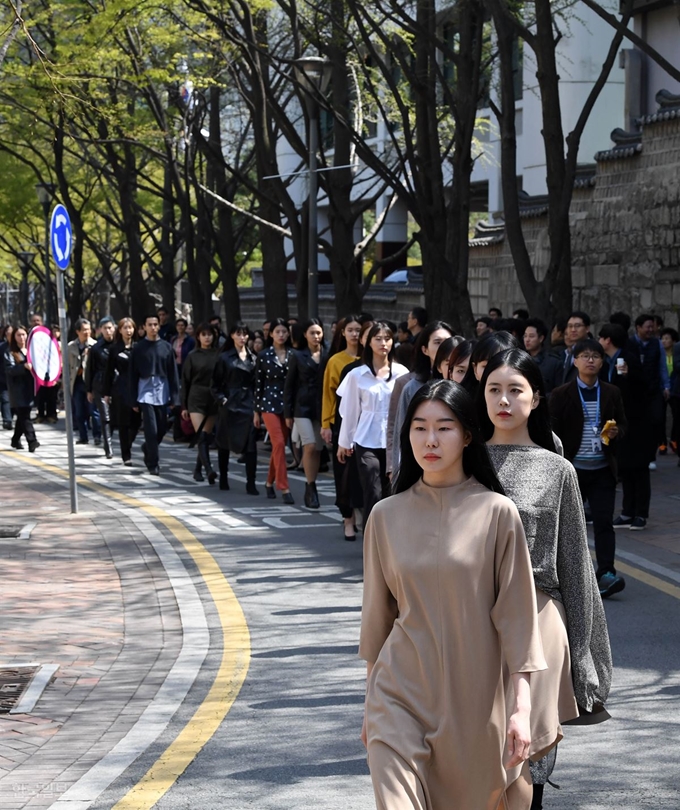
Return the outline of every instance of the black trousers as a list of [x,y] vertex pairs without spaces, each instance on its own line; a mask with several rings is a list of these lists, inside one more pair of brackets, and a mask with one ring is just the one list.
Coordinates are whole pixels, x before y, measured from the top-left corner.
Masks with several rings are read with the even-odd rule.
[[382,448],[368,448],[355,445],[355,453],[357,457],[357,466],[364,500],[363,515],[364,530],[373,507],[376,503],[389,494],[390,483],[386,471],[386,450]]
[[145,403],[141,403],[140,408],[143,419],[143,426],[145,445],[144,460],[147,468],[151,469],[159,466],[159,446],[167,430],[167,410],[166,406],[158,406]]
[[36,395],[36,405],[39,418],[48,418],[57,419],[57,414],[58,386],[40,386]]
[[606,572],[616,573],[614,565],[615,553],[615,531],[612,524],[615,505],[616,480],[609,467],[595,470],[576,469],[581,494],[583,499],[588,501],[593,522],[597,564],[596,574],[598,579]]
[[356,455],[354,454],[348,458],[344,464],[340,463],[337,457],[339,433],[339,428],[332,424],[332,457],[336,498],[335,503],[343,518],[352,518],[354,508],[363,508],[363,495],[358,473]]
[[630,518],[638,517],[648,519],[651,497],[651,484],[649,466],[646,464],[637,468],[620,470],[619,475],[623,490],[622,514]]
[[16,419],[13,437],[13,442],[18,442],[24,435],[29,443],[36,441],[36,436],[34,426],[31,417],[31,407],[15,408]]

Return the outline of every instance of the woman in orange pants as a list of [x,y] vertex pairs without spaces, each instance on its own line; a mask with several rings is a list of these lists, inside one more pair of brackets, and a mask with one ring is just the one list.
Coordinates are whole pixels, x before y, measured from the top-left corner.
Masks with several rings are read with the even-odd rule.
[[266,484],[267,497],[271,499],[277,498],[274,486],[282,492],[282,501],[287,504],[293,504],[294,500],[289,488],[285,452],[289,431],[284,418],[283,393],[291,351],[290,334],[286,321],[281,318],[276,318],[271,321],[270,334],[270,346],[258,355],[256,371],[254,426],[259,429],[263,421],[269,435],[272,448]]

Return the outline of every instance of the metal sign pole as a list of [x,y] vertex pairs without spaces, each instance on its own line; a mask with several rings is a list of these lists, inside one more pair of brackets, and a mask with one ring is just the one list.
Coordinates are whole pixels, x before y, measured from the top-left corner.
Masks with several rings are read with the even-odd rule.
[[63,383],[68,460],[71,509],[72,514],[78,513],[78,499],[75,464],[74,440],[69,361],[68,354],[68,329],[66,314],[64,275],[65,271],[59,268],[56,273],[59,321],[61,333],[62,359],[62,379]]

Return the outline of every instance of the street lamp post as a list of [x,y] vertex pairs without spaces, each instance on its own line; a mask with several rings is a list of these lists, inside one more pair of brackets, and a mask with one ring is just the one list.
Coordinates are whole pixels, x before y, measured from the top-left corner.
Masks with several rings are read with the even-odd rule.
[[35,259],[35,253],[26,251],[19,251],[17,256],[22,274],[22,278],[20,290],[20,316],[22,324],[28,326],[29,306],[29,290],[28,275]]
[[308,138],[308,169],[309,209],[308,238],[308,318],[318,318],[318,235],[317,204],[318,186],[317,169],[319,97],[324,95],[330,80],[332,64],[320,57],[312,57],[299,58],[295,63],[295,77],[303,90],[308,114],[309,127]]
[[50,220],[50,207],[56,191],[56,186],[51,183],[43,182],[36,184],[36,192],[40,203],[43,209],[45,229],[44,239],[45,243],[44,251],[45,269],[45,306],[46,324],[50,329],[53,323],[52,316],[52,286],[50,268],[50,249],[49,242]]

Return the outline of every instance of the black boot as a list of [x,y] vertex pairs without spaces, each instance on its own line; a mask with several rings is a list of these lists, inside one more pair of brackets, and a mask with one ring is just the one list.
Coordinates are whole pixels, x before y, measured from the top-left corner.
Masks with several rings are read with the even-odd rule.
[[229,490],[230,488],[228,479],[229,461],[230,455],[229,450],[225,450],[219,449],[218,452],[219,478],[219,490]]
[[307,508],[318,509],[320,505],[318,499],[318,495],[315,482],[305,484],[304,504]]
[[217,474],[213,469],[210,460],[209,447],[210,436],[204,431],[202,431],[199,437],[198,446],[198,454],[201,461],[206,472],[209,484],[213,486],[217,478]]
[[259,495],[259,491],[256,487],[255,482],[257,457],[255,452],[247,452],[245,455],[245,461],[247,481],[246,488],[246,492],[251,495]]
[[105,452],[105,455],[108,460],[113,458],[111,438],[111,429],[109,423],[104,423],[102,430],[103,443]]
[[197,454],[196,462],[193,474],[193,479],[198,482],[203,482],[204,478],[202,474],[202,464],[199,452]]
[[542,802],[544,790],[545,785],[541,784],[533,784],[533,797],[531,806],[530,810],[542,810],[543,807]]

